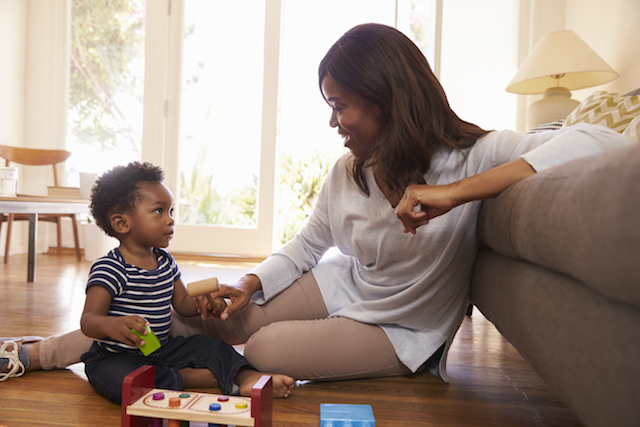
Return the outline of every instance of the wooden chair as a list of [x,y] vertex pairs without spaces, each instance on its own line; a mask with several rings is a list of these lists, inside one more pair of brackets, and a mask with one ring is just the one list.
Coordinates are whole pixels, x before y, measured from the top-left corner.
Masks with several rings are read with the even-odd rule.
[[[9,166],[11,162],[24,165],[29,165],[44,166],[51,165],[53,170],[54,183],[55,187],[60,185],[56,168],[56,164],[63,162],[71,156],[71,152],[63,150],[34,149],[0,145],[0,156],[6,160],[6,166]],[[79,245],[77,221],[75,214],[41,214],[37,216],[39,221],[55,222],[57,225],[57,247],[58,255],[61,255],[61,219],[66,216],[72,220],[76,256],[79,261],[82,259]],[[0,228],[3,221],[7,221],[7,232],[4,259],[4,263],[8,262],[11,234],[13,221],[25,220],[29,219],[27,214],[0,214]]]

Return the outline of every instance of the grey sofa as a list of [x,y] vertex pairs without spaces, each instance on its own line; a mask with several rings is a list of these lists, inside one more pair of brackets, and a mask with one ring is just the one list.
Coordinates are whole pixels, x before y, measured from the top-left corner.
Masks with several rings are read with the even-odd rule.
[[587,427],[640,426],[640,144],[626,148],[575,160],[539,173],[515,185],[494,199],[485,201],[481,209],[478,231],[482,247],[477,258],[471,288],[471,300],[580,419]]

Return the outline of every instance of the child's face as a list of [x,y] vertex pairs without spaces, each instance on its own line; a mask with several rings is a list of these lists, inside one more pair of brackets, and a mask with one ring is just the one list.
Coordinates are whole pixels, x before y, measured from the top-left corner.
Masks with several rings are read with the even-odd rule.
[[144,183],[139,185],[139,194],[140,198],[137,202],[134,211],[130,217],[131,223],[130,232],[130,236],[139,246],[162,248],[167,247],[173,236],[175,223],[173,218],[174,198],[170,190],[163,183]]

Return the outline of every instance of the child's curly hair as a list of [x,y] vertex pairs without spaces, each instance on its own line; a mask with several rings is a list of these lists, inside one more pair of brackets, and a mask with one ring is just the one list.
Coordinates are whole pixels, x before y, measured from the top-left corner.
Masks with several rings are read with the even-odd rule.
[[117,166],[101,175],[92,188],[90,210],[96,224],[110,236],[116,237],[115,232],[110,223],[110,216],[115,213],[127,213],[132,212],[139,197],[139,183],[159,183],[163,181],[164,175],[162,169],[149,163],[132,162],[125,166]]

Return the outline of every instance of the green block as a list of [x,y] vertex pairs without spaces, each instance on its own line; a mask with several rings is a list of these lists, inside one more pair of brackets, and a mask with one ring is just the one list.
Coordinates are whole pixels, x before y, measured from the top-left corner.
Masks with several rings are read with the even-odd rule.
[[143,346],[138,346],[142,352],[145,357],[152,353],[161,347],[159,340],[151,328],[148,326],[146,327],[147,335],[143,335],[134,329],[130,329],[146,342]]

